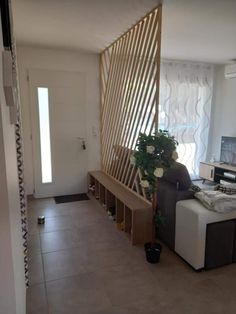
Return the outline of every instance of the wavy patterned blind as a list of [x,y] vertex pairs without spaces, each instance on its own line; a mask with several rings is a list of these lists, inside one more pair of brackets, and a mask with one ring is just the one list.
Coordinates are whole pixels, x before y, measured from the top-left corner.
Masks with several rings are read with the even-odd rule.
[[175,136],[179,143],[178,150],[179,157],[178,161],[186,165],[192,178],[198,178],[199,168],[199,162],[206,159],[211,108],[213,77],[213,65],[201,64],[187,62],[163,61],[161,64],[160,101],[159,112],[159,128],[167,129]]
[[146,197],[144,190],[142,190],[139,183],[140,181],[138,170],[130,164],[130,156],[135,147],[138,135],[140,131],[150,133],[157,127],[158,117],[159,82],[160,64],[161,20],[161,5],[146,16],[104,51],[101,55],[101,61],[100,65],[101,73],[101,132],[102,154],[102,169],[126,186],[143,196]]

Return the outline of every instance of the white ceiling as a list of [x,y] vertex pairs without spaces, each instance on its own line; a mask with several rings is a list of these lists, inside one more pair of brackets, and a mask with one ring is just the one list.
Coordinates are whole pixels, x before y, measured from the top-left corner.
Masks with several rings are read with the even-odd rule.
[[[18,44],[23,45],[51,47],[95,52],[99,52],[112,42],[143,16],[158,4],[158,0],[12,0],[15,35]],[[192,60],[216,63],[227,63],[232,59],[236,58],[236,0],[163,0],[162,48],[162,57],[173,59]]]

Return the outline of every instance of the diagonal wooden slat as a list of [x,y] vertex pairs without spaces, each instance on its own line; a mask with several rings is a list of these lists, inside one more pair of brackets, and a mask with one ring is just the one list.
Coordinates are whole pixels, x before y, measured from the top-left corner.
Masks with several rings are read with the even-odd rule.
[[130,164],[130,157],[134,150],[139,132],[150,133],[157,129],[158,114],[159,92],[160,58],[161,36],[161,4],[131,28],[101,53],[100,58],[101,112],[101,148],[102,170],[112,176],[123,184],[143,197],[148,198],[144,189],[140,186],[141,175],[137,168]]
[[[126,67],[126,62],[125,57],[130,46],[129,44],[130,42],[130,37],[132,37],[134,32],[130,32],[132,33],[127,34],[125,38],[123,40],[123,47],[124,49],[120,52],[119,59],[119,68],[117,72],[117,75],[115,83],[116,86],[114,90],[113,97],[111,101],[114,107],[110,121],[108,121],[107,126],[107,131],[109,131],[114,124],[114,119],[115,119],[117,127],[118,130],[119,128],[118,120],[117,118],[117,114],[120,110],[120,97],[119,97],[122,93],[122,89],[124,85],[122,84],[125,71]],[[112,144],[114,141],[114,134],[110,132],[108,132],[108,134],[107,158],[108,158],[107,164],[109,164],[109,158],[111,154],[111,150],[113,149],[113,145]]]
[[[142,117],[143,111],[145,107],[145,102],[149,85],[150,83],[150,79],[153,75],[153,72],[156,64],[152,61],[155,50],[155,44],[151,50],[151,46],[152,42],[150,41],[146,46],[147,48],[145,52],[147,54],[145,58],[145,62],[143,62],[144,65],[142,69],[141,75],[142,79],[140,79],[138,84],[136,96],[134,100],[135,108],[135,113],[131,120],[131,125],[130,129],[129,136],[126,143],[129,147],[134,148],[140,130],[138,127],[138,123]],[[122,165],[122,169],[124,169],[122,178],[119,173],[119,179],[123,182],[125,172],[127,177],[127,168],[129,164],[129,158],[131,154],[130,152],[126,159],[125,164]],[[155,23],[153,29],[152,27],[152,31],[155,30]]]
[[109,105],[110,91],[112,91],[113,81],[114,74],[116,73],[116,57],[120,47],[119,43],[118,43],[111,48],[112,52],[111,53],[111,60],[109,69],[108,73],[107,86],[105,90],[104,97],[104,101],[101,105],[102,110],[101,111],[101,141],[102,161],[102,167],[105,169],[106,165],[104,161],[106,154],[106,149],[107,145],[106,140],[106,133],[104,132],[104,128],[106,125],[109,118],[109,116],[113,108],[112,109],[112,104]]
[[[140,84],[141,84],[143,71],[145,67],[146,62],[140,62],[139,56],[144,53],[146,53],[148,45],[147,39],[150,38],[146,35],[149,33],[153,20],[153,17],[150,17],[150,20],[146,21],[147,27],[145,30],[144,37],[145,37],[144,41],[141,46],[141,50],[137,56],[136,57],[135,71],[131,80],[133,83],[133,85],[128,98],[127,102],[130,108],[129,114],[127,115],[126,119],[125,126],[123,129],[122,137],[123,141],[122,145],[131,147],[128,144],[132,130],[132,121],[136,120],[136,115],[139,105],[138,107],[137,97],[139,92]],[[127,161],[128,156],[124,156],[124,149],[123,151],[120,160],[118,172],[114,175],[119,179],[120,179],[121,172],[123,169],[124,162]],[[145,47],[144,49],[143,51],[143,47]]]
[[[132,46],[132,50],[127,57],[127,65],[125,73],[127,75],[124,77],[123,84],[121,84],[125,86],[123,93],[120,98],[122,102],[121,101],[120,107],[118,104],[117,108],[121,108],[120,113],[118,117],[118,122],[120,126],[120,127],[117,131],[114,140],[116,144],[120,144],[118,145],[117,152],[119,156],[122,152],[121,150],[122,140],[122,134],[124,122],[124,120],[127,115],[127,95],[129,92],[129,83],[131,74],[133,70],[135,56],[141,34],[142,34],[143,24],[140,24],[138,29],[137,30],[133,45],[130,46]],[[115,168],[114,166],[115,164],[114,162],[111,171],[113,175],[118,165],[117,163]]]

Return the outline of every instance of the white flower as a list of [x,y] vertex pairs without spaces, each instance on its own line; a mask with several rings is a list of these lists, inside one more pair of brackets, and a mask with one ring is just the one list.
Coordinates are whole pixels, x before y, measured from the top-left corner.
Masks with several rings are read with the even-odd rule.
[[153,146],[147,146],[146,148],[146,152],[150,154],[153,154],[155,150],[155,147]]
[[144,188],[148,188],[149,186],[149,182],[146,180],[141,180],[140,185]]
[[162,177],[164,172],[163,168],[156,168],[154,172],[154,175],[159,178],[161,178]]
[[178,158],[178,153],[175,151],[173,151],[172,155],[172,159],[175,160],[179,159]]
[[135,165],[136,163],[136,159],[132,154],[130,157],[130,163],[131,165]]

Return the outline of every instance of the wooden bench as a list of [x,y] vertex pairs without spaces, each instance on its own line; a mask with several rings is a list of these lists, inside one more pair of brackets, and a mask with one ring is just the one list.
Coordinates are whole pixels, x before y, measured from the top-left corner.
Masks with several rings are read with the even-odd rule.
[[143,244],[151,241],[152,233],[152,212],[151,203],[143,199],[138,195],[134,192],[130,190],[115,179],[102,171],[93,171],[89,173],[89,182],[90,186],[94,186],[93,194],[101,203],[108,211],[110,207],[111,208],[115,208],[115,220],[117,224],[122,223],[124,227],[124,231],[130,235],[131,241],[133,245],[138,244]]

